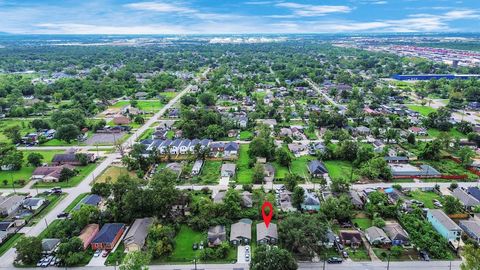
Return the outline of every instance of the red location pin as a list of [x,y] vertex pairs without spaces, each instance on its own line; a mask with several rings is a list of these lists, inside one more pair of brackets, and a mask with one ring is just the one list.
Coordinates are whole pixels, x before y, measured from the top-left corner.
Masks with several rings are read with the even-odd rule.
[[[267,201],[262,205],[262,216],[265,224],[267,229],[273,216],[273,207],[271,203]],[[269,208],[269,213],[268,216],[265,212],[265,208]]]

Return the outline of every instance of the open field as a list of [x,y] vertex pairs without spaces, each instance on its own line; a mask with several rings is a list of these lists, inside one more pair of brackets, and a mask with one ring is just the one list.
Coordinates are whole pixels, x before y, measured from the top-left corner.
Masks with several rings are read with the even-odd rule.
[[[148,113],[153,113],[151,112],[157,111],[163,107],[164,105],[161,101],[157,100],[138,100],[137,103],[137,108]],[[130,104],[130,101],[122,100],[124,101],[119,101],[110,107],[113,108],[121,108]]]
[[335,178],[347,177],[349,180],[352,175],[352,181],[357,181],[360,177],[355,171],[355,169],[353,169],[353,175],[352,172],[352,168],[353,168],[351,163],[347,161],[335,160],[331,160],[329,161],[325,161],[324,163],[327,168],[329,175],[332,179]]
[[431,112],[435,112],[437,110],[429,106],[415,105],[407,105],[407,106],[410,110],[415,111],[419,113],[423,116],[428,116]]
[[247,184],[252,183],[253,172],[253,168],[249,168],[249,158],[248,153],[249,145],[247,144],[241,144],[240,147],[239,153],[239,157],[237,163],[237,181],[241,184]]
[[128,174],[129,175],[133,177],[137,176],[134,172],[130,172],[124,167],[114,166],[110,166],[99,176],[96,178],[95,183],[114,182],[122,175]]

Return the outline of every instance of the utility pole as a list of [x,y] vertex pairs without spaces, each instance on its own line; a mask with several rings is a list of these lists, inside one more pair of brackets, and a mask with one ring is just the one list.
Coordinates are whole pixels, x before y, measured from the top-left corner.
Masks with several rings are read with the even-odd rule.
[[45,217],[44,221],[47,229],[48,226],[48,223]]
[[387,268],[387,270],[389,270],[390,258],[390,252],[388,255]]

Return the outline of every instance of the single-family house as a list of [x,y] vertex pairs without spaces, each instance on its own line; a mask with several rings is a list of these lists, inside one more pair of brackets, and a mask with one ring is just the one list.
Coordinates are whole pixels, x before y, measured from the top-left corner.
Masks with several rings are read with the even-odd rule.
[[72,170],[76,169],[75,168],[75,167],[71,165],[65,164],[66,165],[57,166],[53,166],[37,167],[33,172],[31,178],[32,180],[36,180],[46,182],[59,182],[61,174],[61,171],[65,168]]
[[78,210],[84,205],[88,205],[97,207],[101,202],[102,201],[102,197],[96,194],[90,194],[85,197],[79,202],[77,204],[73,209],[74,211]]
[[337,239],[337,237],[334,232],[330,229],[328,229],[325,241],[321,244],[326,248],[333,248]]
[[3,231],[9,233],[14,233],[15,229],[15,222],[11,221],[0,221],[0,231]]
[[42,239],[41,243],[42,245],[42,253],[46,255],[49,255],[54,253],[57,249],[61,241],[59,240],[61,239],[52,238],[54,239],[47,238],[49,239]]
[[4,197],[0,197],[0,215],[3,216],[7,216],[13,213],[18,210],[20,206],[21,206],[24,199],[24,196],[16,195],[11,195],[13,196]]
[[264,171],[264,176],[265,174],[264,180],[266,183],[270,183],[273,182],[275,174],[275,169],[273,165],[269,163],[265,163],[264,165],[263,163]]
[[90,163],[95,161],[95,155],[91,153],[63,153],[61,154],[55,154],[53,158],[52,159],[52,165],[54,166],[58,166],[66,164],[73,166],[78,166],[82,165],[82,163],[79,159],[79,155],[86,155],[87,161],[88,162]]
[[236,246],[244,244],[246,245],[250,244],[251,240],[251,232],[252,220],[248,219],[241,219],[240,221],[231,225],[230,236],[230,243]]
[[236,164],[232,163],[224,163],[226,164],[222,164],[221,169],[221,177],[224,177],[229,179],[235,176],[236,168]]
[[339,233],[339,237],[341,241],[344,246],[349,246],[353,248],[357,248],[361,246],[362,241],[362,237],[360,233],[361,232],[349,230],[341,230]]
[[145,100],[147,98],[148,94],[149,93],[144,92],[140,91],[142,92],[138,92],[134,94],[135,98],[139,100]]
[[392,164],[407,164],[409,161],[409,157],[405,156],[387,156],[383,158],[387,163]]
[[396,223],[387,223],[383,229],[391,241],[392,245],[408,245],[409,243],[409,236],[407,232],[402,228],[400,224]]
[[321,161],[317,160],[312,160],[314,161],[310,161],[307,166],[308,168],[308,170],[311,176],[316,178],[321,177],[325,174],[329,172],[328,171],[325,165]]
[[211,247],[217,246],[221,244],[222,242],[226,241],[226,233],[225,226],[223,225],[217,225],[209,228],[207,235],[208,241],[208,246]]
[[311,192],[310,192],[306,190],[304,194],[304,199],[300,206],[301,206],[301,209],[307,211],[319,211],[320,209],[320,201],[318,197],[315,193]]
[[229,142],[225,144],[224,151],[224,155],[225,157],[236,156],[238,153],[239,148],[239,144],[235,142]]
[[433,226],[437,232],[450,242],[459,241],[462,231],[460,227],[452,220],[440,209],[429,209],[427,212],[427,219]]
[[350,190],[349,193],[350,198],[353,205],[356,209],[362,209],[364,205],[364,202],[361,197],[359,193],[355,190]]
[[326,149],[325,145],[323,143],[319,142],[315,143],[311,143],[309,146],[309,153],[310,155],[314,155],[318,152],[323,153]]
[[0,244],[4,243],[7,238],[8,238],[9,234],[8,232],[4,231],[0,231]]
[[126,226],[122,223],[106,223],[96,235],[94,239],[92,240],[91,245],[93,250],[103,249],[104,250],[112,250],[123,234]]
[[390,244],[391,242],[386,233],[381,229],[375,226],[366,229],[365,232],[365,236],[371,245],[381,245]]
[[427,136],[428,134],[426,129],[421,127],[411,127],[410,129],[409,127],[409,132],[415,134],[417,136]]
[[269,224],[268,228],[267,229],[265,222],[261,222],[256,225],[256,234],[257,244],[270,244],[275,245],[278,241],[278,236],[277,225],[273,223]]
[[276,119],[257,119],[257,123],[258,123],[266,125],[272,129],[277,125],[277,123]]
[[453,196],[459,200],[464,206],[466,209],[470,209],[476,206],[480,205],[480,201],[479,201],[474,197],[472,196],[466,191],[462,188],[459,187],[454,190],[453,189],[452,196]]
[[477,187],[468,187],[467,190],[468,194],[469,194],[479,201],[480,201],[480,189]]
[[142,218],[140,219],[136,219],[132,225],[129,229],[124,239],[123,240],[126,252],[141,251],[144,247],[145,243],[150,227],[153,222],[153,218]]
[[459,227],[471,238],[475,241],[475,242],[480,243],[480,225],[478,221],[472,220],[461,220],[459,223]]
[[204,163],[203,160],[199,160],[201,159],[197,160],[196,160],[193,165],[191,173],[193,175],[199,175]]
[[83,248],[86,250],[99,231],[100,227],[98,224],[89,224],[85,226],[80,233],[79,237],[83,244]]
[[354,129],[354,133],[357,135],[360,135],[364,136],[369,135],[371,131],[370,132],[370,128],[363,126],[359,126]]
[[43,198],[27,198],[29,199],[25,199],[22,204],[24,208],[34,211],[39,209],[45,203],[45,199]]

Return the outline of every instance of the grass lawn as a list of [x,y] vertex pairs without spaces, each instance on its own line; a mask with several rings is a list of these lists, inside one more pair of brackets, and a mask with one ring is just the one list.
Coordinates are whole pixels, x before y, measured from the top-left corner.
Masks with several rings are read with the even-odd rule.
[[192,247],[193,243],[198,243],[202,241],[204,242],[204,246],[206,246],[206,233],[202,232],[198,232],[193,230],[186,225],[182,225],[178,233],[175,238],[175,248],[171,255],[167,259],[168,261],[177,262],[184,262],[193,261],[193,259],[197,258],[200,252],[199,250],[193,250]]
[[[458,131],[457,129],[453,128],[451,130],[447,132],[451,137],[456,138],[465,138],[468,136]],[[434,138],[441,136],[441,135],[443,132],[437,129],[431,128],[427,130],[428,135],[430,135],[427,137],[436,137]]]
[[[0,171],[0,187],[5,188],[12,188],[13,181],[24,180],[27,184],[35,168],[27,163],[27,158],[29,154],[34,152],[40,154],[44,157],[43,162],[49,163],[52,159],[54,155],[59,153],[63,153],[63,151],[22,151],[23,155],[24,163],[21,169],[17,171]],[[4,185],[4,180],[8,181],[7,185]]]
[[95,183],[111,182],[115,182],[121,175],[123,175],[127,174],[133,177],[136,177],[136,173],[128,171],[127,168],[123,167],[114,166],[110,166],[104,171],[102,173],[99,177],[96,178]]
[[138,141],[146,140],[147,139],[151,139],[151,137],[155,131],[155,129],[153,128],[149,128],[143,132],[137,140]]
[[8,250],[13,247],[17,242],[23,235],[24,234],[17,233],[12,236],[5,242],[0,245],[0,256],[2,255]]
[[54,235],[53,233],[53,229],[56,227],[51,225],[61,222],[60,221],[62,220],[58,219],[54,219],[49,225],[48,223],[48,227],[37,236],[39,239],[50,238]]
[[369,257],[368,252],[363,246],[358,249],[353,250],[355,249],[348,248],[344,249],[348,252],[350,258],[354,261],[365,261],[370,260],[370,255]]
[[437,194],[433,192],[411,191],[409,195],[411,198],[419,201],[424,203],[425,207],[428,208],[432,209],[435,208],[433,203],[433,199],[436,199],[440,201],[441,202],[443,202],[443,199]]
[[167,139],[173,140],[172,139],[174,138],[175,134],[175,132],[171,130],[168,130],[166,135]]
[[311,156],[302,156],[297,158],[293,158],[292,162],[290,166],[290,169],[292,173],[300,176],[304,178],[305,178],[309,177],[309,173],[307,167],[309,161],[317,159],[315,157]]
[[372,220],[369,218],[354,218],[353,220],[352,218],[352,223],[362,230],[364,230],[363,231],[372,226]]
[[249,168],[248,164],[249,162],[249,158],[248,153],[249,145],[247,144],[240,144],[239,155],[239,157],[237,163],[237,181],[241,184],[248,184],[252,183],[253,172],[253,168]]
[[310,132],[307,128],[304,133],[305,133],[305,134],[309,140],[317,140],[318,138],[315,132],[316,131],[312,131]]
[[20,134],[23,136],[30,132],[32,132],[36,130],[32,128],[30,128],[30,120],[26,120],[8,119],[3,119],[5,120],[0,120],[0,142],[10,143],[12,141],[11,140],[7,138],[3,132],[6,129],[10,127],[16,126],[20,126]]
[[[349,180],[351,175],[352,170],[352,166],[351,162],[338,160],[328,160],[330,161],[325,161],[324,163],[329,173],[329,176],[333,179],[337,179],[343,177],[347,177]],[[355,171],[355,168],[353,171],[353,175],[352,180],[353,182],[357,181],[360,177]]]
[[82,193],[73,200],[64,210],[64,212],[68,213],[69,212],[84,198],[91,193]]
[[419,113],[424,116],[428,116],[429,113],[434,112],[437,110],[433,108],[428,106],[416,105],[407,105],[407,106],[410,110],[415,111]]
[[202,183],[210,184],[217,183],[219,182],[220,176],[220,172],[222,164],[222,162],[220,161],[205,161],[205,163],[200,174],[200,178]]
[[289,171],[288,167],[285,167],[280,164],[277,162],[273,162],[272,165],[274,166],[275,170],[275,178],[277,179],[281,179],[285,178],[285,177],[289,172]]
[[250,131],[241,131],[239,135],[240,135],[240,140],[248,141],[252,139],[253,137],[253,133]]
[[97,167],[97,163],[92,163],[87,165],[82,167],[83,166],[76,167],[77,170],[79,170],[79,173],[68,181],[55,183],[48,183],[38,182],[35,186],[41,188],[62,187],[66,188],[67,187],[72,187],[76,186],[88,175]]
[[[139,109],[149,113],[155,112],[161,109],[164,105],[161,101],[157,100],[138,100],[137,102],[137,106]],[[119,101],[110,107],[114,108],[121,108],[130,104],[130,101]]]
[[159,95],[164,97],[168,100],[170,100],[177,96],[178,94],[178,92],[160,92]]
[[85,145],[85,143],[83,142],[72,141],[69,143],[68,143],[65,141],[57,139],[52,139],[40,145],[43,146],[72,146]]

